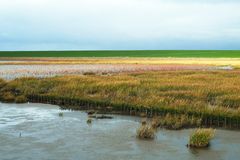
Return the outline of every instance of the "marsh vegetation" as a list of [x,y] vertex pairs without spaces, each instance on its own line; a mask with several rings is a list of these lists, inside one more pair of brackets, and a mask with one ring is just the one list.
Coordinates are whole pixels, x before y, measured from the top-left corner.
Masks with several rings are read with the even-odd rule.
[[240,88],[238,84],[240,84],[240,70],[232,71],[165,71],[115,74],[110,76],[93,75],[77,76],[69,76],[46,78],[21,78],[6,82],[3,80],[0,81],[0,100],[4,102],[21,102],[32,101],[64,105],[64,109],[74,109],[79,110],[87,107],[107,111],[122,111],[132,115],[145,115],[149,117],[158,116],[163,116],[169,113],[171,115],[179,115],[179,117],[168,118],[171,116],[167,116],[157,125],[162,126],[168,125],[176,118],[177,122],[173,128],[180,128],[183,126],[199,125],[200,121],[207,125],[215,125],[221,127],[225,127],[240,128]]

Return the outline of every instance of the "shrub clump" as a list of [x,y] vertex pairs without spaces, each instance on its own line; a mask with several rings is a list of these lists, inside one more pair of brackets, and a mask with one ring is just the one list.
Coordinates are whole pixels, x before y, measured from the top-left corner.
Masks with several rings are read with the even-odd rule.
[[7,82],[2,79],[0,79],[0,89],[4,87],[7,83]]
[[153,118],[151,123],[152,127],[156,129],[157,128],[159,127],[164,128],[175,130],[181,129],[183,128],[200,127],[202,120],[201,118],[186,116],[188,115],[175,115],[167,114],[166,116],[156,117]]
[[140,139],[154,139],[155,137],[155,130],[151,127],[153,126],[143,123],[145,124],[143,124],[138,128],[137,133],[137,137]]
[[96,75],[96,73],[92,72],[84,72],[83,75]]
[[206,128],[204,129],[198,129],[194,130],[194,132],[190,135],[189,144],[190,147],[195,147],[199,148],[208,147],[210,143],[210,140],[214,137],[215,133],[215,130],[211,128],[207,129]]
[[1,95],[1,100],[4,102],[10,103],[15,101],[15,96],[10,92],[6,92]]
[[22,96],[18,96],[15,98],[15,102],[18,103],[26,103],[27,102],[27,98],[25,96],[21,95]]

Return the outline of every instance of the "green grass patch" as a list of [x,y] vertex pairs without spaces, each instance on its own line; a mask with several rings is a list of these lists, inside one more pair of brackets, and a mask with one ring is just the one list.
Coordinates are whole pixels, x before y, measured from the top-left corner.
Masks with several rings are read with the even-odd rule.
[[192,57],[199,58],[197,57],[208,58],[240,58],[240,50],[104,50],[100,51],[0,51],[0,57],[170,57],[183,58]]

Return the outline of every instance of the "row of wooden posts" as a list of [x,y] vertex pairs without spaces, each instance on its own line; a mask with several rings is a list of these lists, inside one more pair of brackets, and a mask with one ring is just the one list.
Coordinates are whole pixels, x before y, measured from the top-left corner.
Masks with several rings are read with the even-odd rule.
[[144,115],[148,117],[161,116],[163,116],[167,114],[176,115],[187,114],[185,115],[202,118],[202,126],[216,127],[234,129],[240,129],[240,116],[238,117],[225,117],[218,115],[205,115],[201,113],[193,112],[180,111],[172,108],[160,108],[162,107],[154,108],[150,108],[139,106],[133,106],[126,104],[113,104],[109,102],[103,101],[98,101],[87,99],[71,98],[65,97],[61,97],[37,95],[29,95],[28,98],[29,102],[42,103],[58,105],[63,109],[78,110],[97,110],[103,113],[116,113],[130,115],[134,115],[139,116]]

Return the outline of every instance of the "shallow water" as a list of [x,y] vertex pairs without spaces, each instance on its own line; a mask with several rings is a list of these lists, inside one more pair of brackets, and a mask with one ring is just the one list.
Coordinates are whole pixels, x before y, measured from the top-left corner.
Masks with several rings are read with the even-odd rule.
[[[165,130],[158,131],[156,139],[152,141],[139,140],[135,138],[136,130],[139,125],[139,118],[126,116],[114,116],[114,119],[98,120],[94,120],[91,126],[86,124],[87,117],[86,113],[77,111],[60,111],[57,106],[41,104],[6,104],[0,103],[0,159],[13,160],[18,159],[27,160],[25,159],[58,160],[74,159],[79,160],[119,160],[125,159],[138,160],[146,160],[190,159],[238,159],[240,155],[240,132],[236,131],[217,130],[216,135],[211,144],[210,148],[206,149],[201,149],[195,150],[189,149],[185,146],[188,140],[188,137],[192,130],[171,131]],[[58,116],[58,112],[63,112],[63,117]]]

